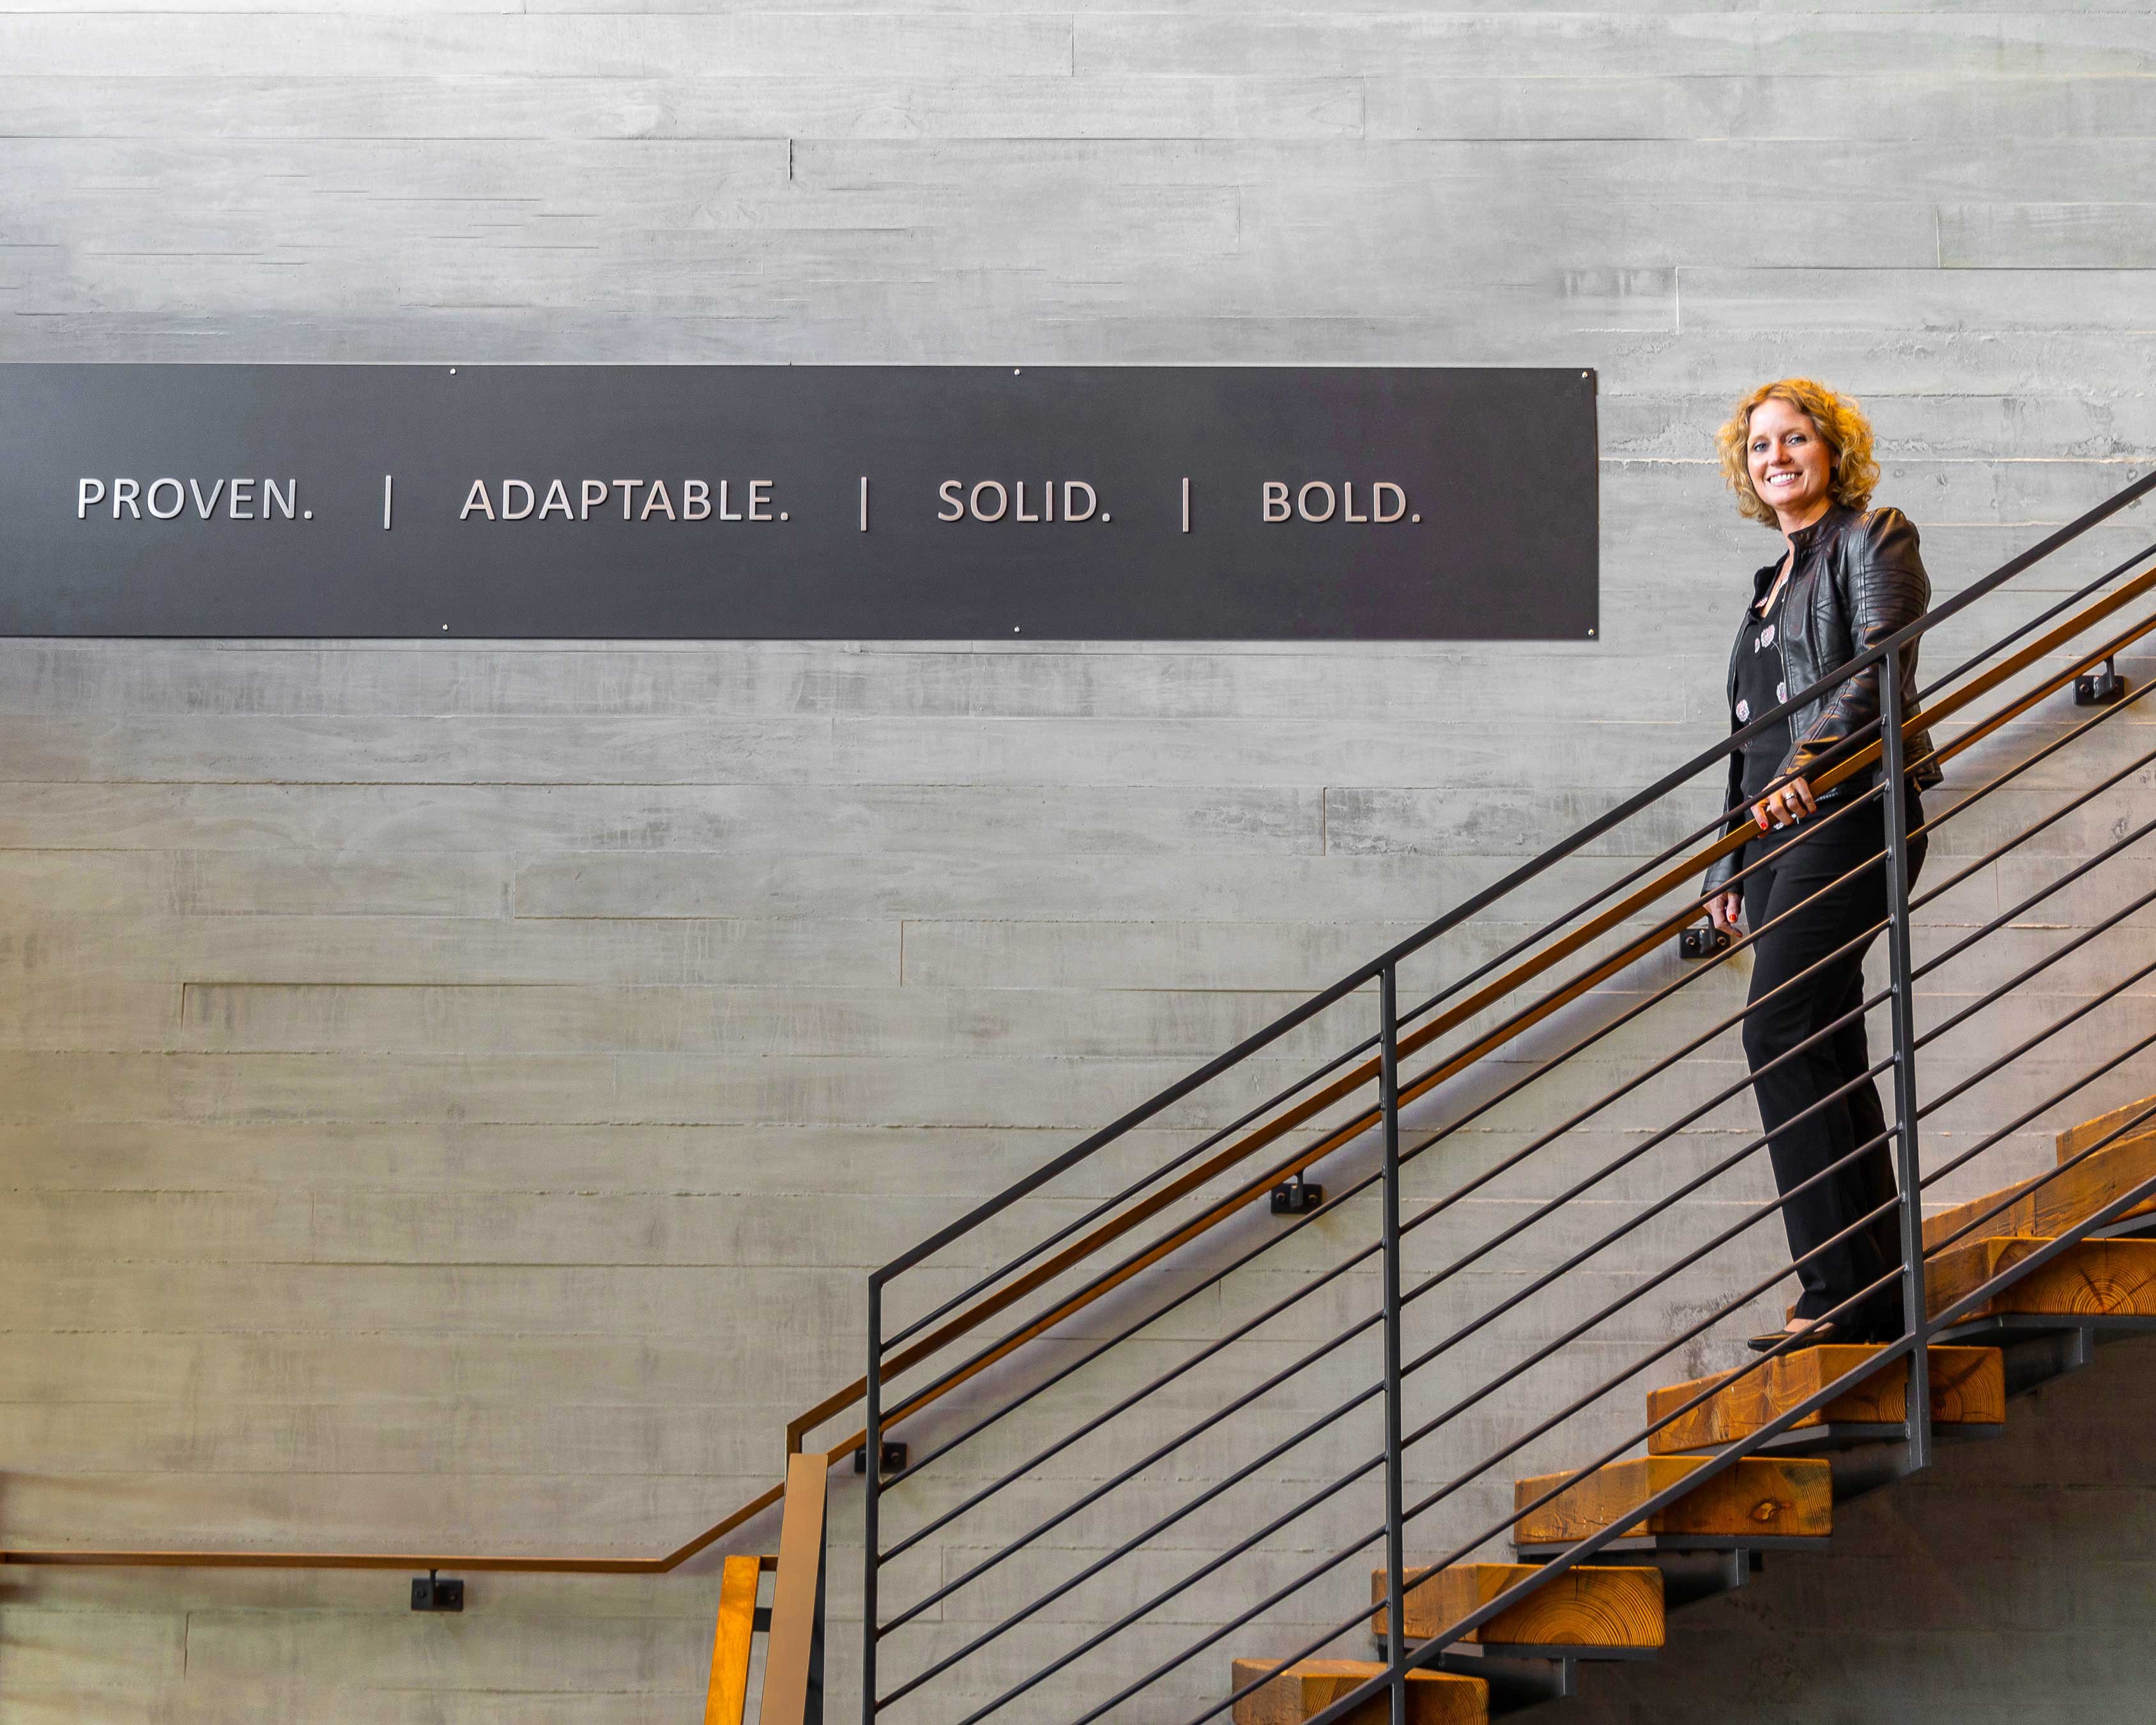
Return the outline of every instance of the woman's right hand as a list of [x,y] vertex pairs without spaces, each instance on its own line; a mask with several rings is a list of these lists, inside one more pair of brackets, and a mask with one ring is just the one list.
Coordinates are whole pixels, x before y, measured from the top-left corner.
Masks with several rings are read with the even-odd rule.
[[1714,928],[1734,938],[1740,933],[1739,922],[1743,909],[1743,895],[1734,890],[1710,896],[1706,901],[1706,907]]

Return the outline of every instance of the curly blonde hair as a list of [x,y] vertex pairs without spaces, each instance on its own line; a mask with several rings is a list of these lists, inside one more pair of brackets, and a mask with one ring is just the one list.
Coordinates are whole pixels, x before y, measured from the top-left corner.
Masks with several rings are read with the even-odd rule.
[[1780,399],[1809,416],[1831,453],[1830,492],[1835,501],[1861,511],[1868,505],[1880,476],[1871,424],[1856,401],[1813,379],[1792,377],[1759,385],[1738,399],[1730,418],[1717,430],[1717,441],[1723,475],[1744,517],[1771,526],[1778,524],[1775,511],[1758,495],[1750,477],[1747,456],[1750,418],[1758,408],[1769,399]]

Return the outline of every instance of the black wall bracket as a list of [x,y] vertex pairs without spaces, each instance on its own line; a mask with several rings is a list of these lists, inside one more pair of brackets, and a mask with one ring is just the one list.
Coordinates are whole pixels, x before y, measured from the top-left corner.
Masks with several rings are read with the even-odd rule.
[[[890,1474],[901,1471],[908,1466],[909,1450],[907,1444],[902,1441],[886,1440],[880,1444],[880,1473]],[[853,1471],[858,1475],[866,1475],[866,1445],[856,1448],[853,1454]]]
[[1728,949],[1732,942],[1728,933],[1718,928],[1693,927],[1681,931],[1678,943],[1680,957],[1686,960],[1700,960],[1715,956]]
[[2117,673],[2114,660],[2107,658],[2101,668],[2076,678],[2074,700],[2077,706],[2104,706],[2112,704],[2123,698],[2128,691],[2127,680]]
[[1306,1181],[1299,1174],[1291,1180],[1272,1189],[1270,1194],[1270,1213],[1277,1215],[1299,1215],[1311,1213],[1322,1205],[1325,1200],[1325,1189],[1322,1183]]
[[440,1579],[436,1572],[430,1571],[427,1578],[412,1579],[410,1609],[416,1612],[462,1612],[465,1605],[465,1581],[460,1579]]

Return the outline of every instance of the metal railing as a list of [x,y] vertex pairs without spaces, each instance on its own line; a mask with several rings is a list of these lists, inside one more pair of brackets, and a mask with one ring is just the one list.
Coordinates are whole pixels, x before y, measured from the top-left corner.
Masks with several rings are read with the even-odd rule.
[[[1912,915],[1946,900],[2156,762],[2155,748],[2090,782],[1944,879],[1915,891],[1914,850],[2011,788],[2037,790],[2068,752],[2116,739],[2151,685],[2024,748],[2046,702],[2156,630],[2156,544],[1998,628],[1903,711],[1902,671],[1922,643],[2156,488],[2152,473],[894,1259],[868,1278],[868,1365],[861,1380],[795,1422],[793,1440],[859,1399],[866,1409],[860,1440],[877,1457],[895,1436],[913,1452],[889,1478],[871,1466],[864,1510],[864,1725],[932,1703],[935,1717],[1216,1718],[1296,1661],[1333,1645],[1370,1616],[1368,1602],[1339,1618],[1314,1592],[1355,1558],[1373,1555],[1386,1614],[1382,1666],[1317,1717],[1340,1720],[1389,1692],[1623,1532],[1881,1373],[1899,1373],[1907,1404],[1902,1466],[1931,1461],[1933,1338],[2076,1243],[2156,1197],[2156,1176],[2082,1219],[1949,1305],[1932,1310],[1924,1269],[1989,1219],[1927,1242],[1922,1198],[2156,1043],[2155,1034],[2098,1061],[1928,1170],[1919,1130],[2155,973],[2156,963],[2107,983],[2057,1020],[1928,1095],[1942,1040],[2156,901],[2156,889],[2091,922],[1999,983],[1920,1029],[1917,990],[2132,848],[2156,821],[2133,827],[1921,957]],[[1866,1014],[1883,1009],[1889,1050],[1775,1133],[1890,1082],[1892,1113],[1827,1166],[1769,1202],[1724,1196],[1774,1136],[1719,1122],[1754,1075],[1712,1065],[1712,1049],[1774,995],[1648,1044],[1635,1070],[1580,1098],[1558,1076],[1620,1061],[1660,1022],[1698,1014],[1703,983],[1766,932],[1628,993],[1610,991],[1697,921],[1702,869],[1748,842],[1718,781],[1732,752],[1846,678],[1878,678],[1880,716],[1814,783],[1838,792],[1784,844],[1810,844],[1846,824],[1877,821],[1881,842],[1818,893],[1881,870],[1885,915],[1780,987],[1794,989],[1885,935],[1887,986],[1854,999],[1770,1065],[1861,1034]],[[1902,1333],[1851,1370],[1714,1452],[1681,1482],[1574,1543],[1435,1634],[1410,1640],[1408,1596],[1435,1574],[1468,1558],[1593,1473],[1775,1367],[1784,1340],[1643,1425],[1596,1411],[1644,1372],[1700,1343],[1799,1265],[1774,1255],[1763,1276],[1707,1265],[1797,1196],[1884,1154],[1895,1189],[1805,1255],[1892,1227],[1900,1261],[1826,1316],[1849,1317],[1898,1291]],[[1493,1520],[1473,1507],[1502,1481],[1496,1471],[1570,1428],[1594,1455]],[[1640,1260],[1554,1337],[1504,1350],[1507,1320],[1559,1285],[1591,1290],[1613,1248]],[[1649,856],[1610,860],[1597,848],[1715,774],[1714,813]],[[1194,1676],[1191,1663],[1262,1624],[1298,1647],[1228,1693]],[[1931,757],[1989,775],[1935,814],[1909,793],[1911,740],[1936,732]],[[1702,1312],[1632,1357],[1628,1345],[1597,1334],[1658,1293]],[[1625,1347],[1591,1387],[1525,1407],[1528,1375]],[[1286,1391],[1317,1404],[1304,1420],[1268,1419],[1255,1455],[1205,1459],[1247,1430],[1239,1417]],[[1255,1235],[1253,1213],[1280,1182],[1294,1192],[1321,1161],[1339,1189]],[[1611,873],[1550,919],[1517,910],[1580,868]],[[1702,1164],[1653,1197],[1625,1197],[1659,1152]],[[1204,1312],[1272,1275],[1286,1290],[1218,1326]],[[1659,1259],[1649,1230],[1671,1233],[1719,1206],[1737,1213]],[[1135,1173],[1109,1171],[1147,1134],[1193,1140]],[[1403,1009],[1403,970],[1436,961],[1455,976]],[[1350,1423],[1374,1427],[1368,1446],[1343,1465],[1307,1459],[1342,1442]],[[2055,1179],[2143,1127],[2138,1117],[2042,1176]],[[1693,1088],[1671,1118],[1635,1121],[1659,1087]],[[1624,1147],[1575,1174],[1579,1145],[1598,1132]],[[1209,1399],[1205,1386],[1256,1361],[1255,1379]],[[1312,1043],[1325,1055],[1284,1082],[1276,1069]],[[1335,1387],[1341,1361],[1373,1353],[1375,1371]],[[1472,1213],[1512,1218],[1477,1240],[1460,1237]],[[1508,1267],[1507,1248],[1545,1250],[1547,1267]],[[1505,1199],[1509,1175],[1557,1188]],[[1009,1454],[985,1461],[984,1435],[999,1430]],[[980,1390],[961,1414],[947,1399],[962,1384]],[[1477,1421],[1496,1440],[1457,1453]],[[1435,1541],[1449,1555],[1412,1558],[1411,1541]],[[1533,1111],[1522,1143],[1507,1110]],[[1358,1291],[1359,1315],[1324,1319]]]

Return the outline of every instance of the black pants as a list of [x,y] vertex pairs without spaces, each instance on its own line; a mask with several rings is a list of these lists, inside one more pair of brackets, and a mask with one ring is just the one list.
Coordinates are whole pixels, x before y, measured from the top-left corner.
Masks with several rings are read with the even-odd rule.
[[[1859,1077],[1871,1064],[1861,1014],[1800,1053],[1790,1052],[1864,999],[1863,961],[1869,938],[1762,1005],[1756,1003],[1887,917],[1887,899],[1883,807],[1876,800],[1824,826],[1833,803],[1800,824],[1762,838],[1768,860],[1743,882],[1747,931],[1767,930],[1757,942],[1743,1043],[1779,1189],[1784,1194],[1886,1131],[1876,1083],[1862,1078],[1838,1099],[1814,1109],[1822,1099]],[[1803,1287],[1795,1315],[1820,1317],[1902,1263],[1899,1221],[1892,1210],[1811,1258],[1809,1254],[1897,1194],[1892,1144],[1885,1141],[1789,1201],[1782,1214]],[[1902,1291],[1892,1283],[1862,1307],[1841,1314],[1838,1326],[1890,1336],[1900,1333]],[[1927,840],[1920,834],[1909,845],[1911,886],[1922,866]],[[1837,878],[1869,860],[1870,868],[1806,903]],[[1909,825],[1922,819],[1913,793],[1909,799]],[[1801,904],[1784,922],[1767,926]]]

